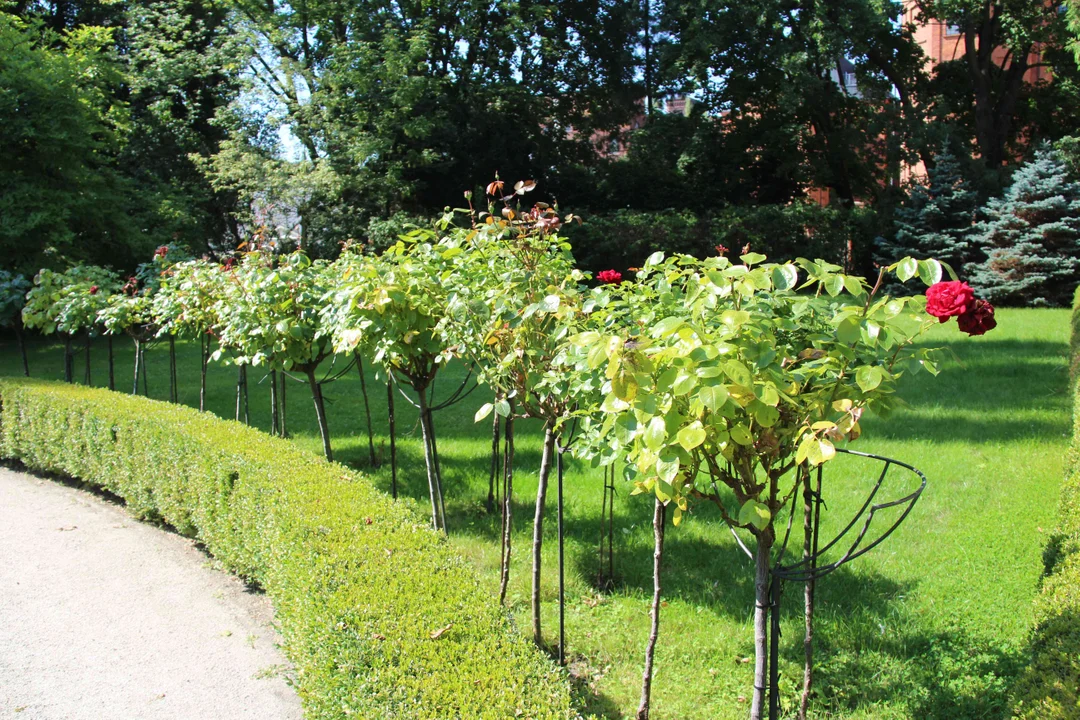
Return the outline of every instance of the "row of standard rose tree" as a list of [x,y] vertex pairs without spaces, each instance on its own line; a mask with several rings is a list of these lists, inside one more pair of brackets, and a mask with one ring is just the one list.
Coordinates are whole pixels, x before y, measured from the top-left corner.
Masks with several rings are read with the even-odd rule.
[[[500,496],[503,555],[500,597],[505,596],[511,550],[514,419],[535,418],[543,423],[544,439],[533,527],[532,564],[532,622],[535,641],[541,643],[540,576],[545,502],[554,459],[567,450],[596,466],[620,466],[634,493],[654,498],[654,594],[639,717],[648,717],[653,651],[658,638],[664,530],[668,520],[677,527],[697,502],[715,505],[728,525],[755,538],[755,676],[750,718],[761,718],[764,706],[767,592],[778,523],[788,500],[809,482],[809,469],[834,459],[837,443],[855,440],[864,409],[886,410],[896,402],[897,381],[906,373],[937,372],[937,352],[915,342],[937,319],[959,316],[961,329],[974,334],[993,327],[993,309],[957,280],[942,282],[941,263],[907,258],[883,270],[873,284],[820,260],[772,263],[756,253],[700,259],[655,253],[630,283],[611,275],[596,287],[575,267],[570,247],[557,233],[565,218],[541,202],[522,210],[521,199],[533,186],[522,182],[509,191],[498,181],[489,185],[486,211],[469,208],[448,212],[435,229],[412,228],[387,252],[376,257],[348,249],[333,263],[255,251],[222,265],[192,258],[172,262],[173,249],[161,248],[153,266],[125,286],[104,269],[74,268],[63,281],[43,270],[27,296],[23,320],[42,331],[128,333],[139,352],[149,338],[187,336],[201,338],[204,387],[206,363],[213,358],[308,379],[327,458],[332,452],[317,370],[331,357],[367,358],[387,381],[389,400],[397,388],[419,409],[433,526],[445,532],[445,508],[433,419],[432,387],[438,372],[453,360],[464,361],[476,382],[490,388],[492,398],[476,414],[477,422],[495,412],[490,496]],[[890,298],[878,292],[887,274],[929,285],[928,296]],[[808,652],[803,709],[811,680]],[[449,400],[466,394],[464,383]]]

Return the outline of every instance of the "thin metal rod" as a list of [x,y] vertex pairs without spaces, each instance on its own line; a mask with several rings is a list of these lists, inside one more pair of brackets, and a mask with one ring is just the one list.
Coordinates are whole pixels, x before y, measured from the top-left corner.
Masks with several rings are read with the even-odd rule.
[[558,661],[560,665],[565,664],[565,569],[564,546],[564,499],[563,492],[564,470],[563,454],[567,450],[566,446],[560,446],[557,437],[556,441],[557,457],[557,506],[559,586],[558,594],[559,598],[559,640]]

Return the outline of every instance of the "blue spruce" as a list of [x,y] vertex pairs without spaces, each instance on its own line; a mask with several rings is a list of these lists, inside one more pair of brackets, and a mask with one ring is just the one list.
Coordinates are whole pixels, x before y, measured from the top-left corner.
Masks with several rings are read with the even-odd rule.
[[887,265],[907,256],[919,258],[935,258],[949,264],[958,271],[972,259],[967,237],[975,221],[977,205],[977,195],[964,178],[959,161],[948,149],[935,156],[935,166],[928,172],[926,184],[914,183],[906,200],[896,211],[895,234],[892,240],[880,240],[874,260],[882,265]]
[[1029,306],[1062,306],[1068,304],[1080,280],[1080,184],[1070,180],[1064,160],[1058,151],[1046,144],[1036,152],[1034,159],[1019,168],[1004,196],[990,200],[983,210],[984,220],[973,229],[970,242],[981,257],[965,266],[969,282],[979,295],[998,305]]

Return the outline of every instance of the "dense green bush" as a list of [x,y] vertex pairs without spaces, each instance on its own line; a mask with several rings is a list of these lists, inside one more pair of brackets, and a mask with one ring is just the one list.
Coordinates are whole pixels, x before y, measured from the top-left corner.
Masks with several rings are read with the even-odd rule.
[[[1061,494],[1059,527],[1052,538],[1045,554],[1046,574],[1035,602],[1035,625],[1032,641],[1032,659],[1016,690],[1015,717],[1024,720],[1067,720],[1080,717],[1080,411],[1080,392],[1074,395],[1074,435],[1066,463],[1066,475]],[[1078,291],[1073,306],[1071,343],[1074,393],[1080,389],[1075,381],[1080,355],[1080,291]]]
[[878,233],[876,211],[864,208],[845,210],[806,203],[794,203],[786,205],[771,204],[726,207],[706,217],[687,210],[650,212],[620,210],[605,214],[586,214],[583,225],[568,225],[563,231],[571,241],[580,268],[594,272],[607,268],[624,269],[643,265],[648,256],[659,249],[669,254],[683,253],[702,258],[717,255],[719,246],[726,247],[729,258],[737,258],[745,245],[777,262],[803,257],[820,258],[843,265],[851,242],[854,269],[864,270],[868,265],[872,240]]
[[0,456],[19,459],[29,467],[78,478],[121,496],[135,516],[160,519],[201,542],[230,569],[262,586],[272,599],[288,653],[297,668],[299,689],[308,718],[568,718],[574,715],[565,676],[527,640],[517,634],[506,612],[479,586],[472,568],[406,504],[393,502],[358,475],[242,425],[213,418],[192,409],[100,390],[41,381],[0,379]]

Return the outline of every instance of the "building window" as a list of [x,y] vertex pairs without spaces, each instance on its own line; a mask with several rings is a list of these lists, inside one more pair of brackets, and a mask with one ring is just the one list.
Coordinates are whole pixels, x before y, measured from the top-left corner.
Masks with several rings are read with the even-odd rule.
[[946,24],[946,35],[961,35],[961,27],[957,24]]

